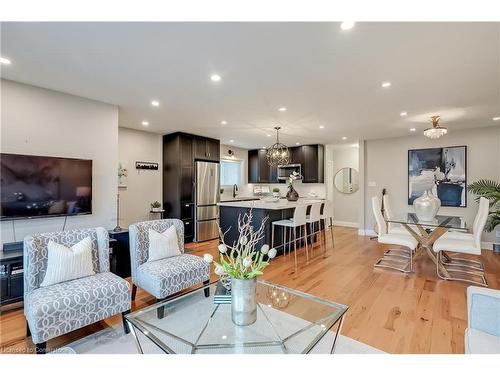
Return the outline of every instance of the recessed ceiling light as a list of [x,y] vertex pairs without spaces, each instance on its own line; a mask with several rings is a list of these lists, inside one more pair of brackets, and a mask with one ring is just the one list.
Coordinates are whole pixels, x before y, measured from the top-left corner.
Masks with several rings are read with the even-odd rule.
[[149,126],[149,122],[147,121],[143,121],[140,123],[144,126]]
[[232,143],[235,141],[232,139],[229,141]]
[[300,146],[300,142],[296,142],[297,147],[299,144]]
[[281,112],[286,112],[287,110],[287,108],[285,107],[281,107],[277,110]]
[[416,130],[416,128],[411,128],[409,129],[411,132],[415,132]]
[[348,137],[344,136],[340,139],[345,140],[347,140],[347,138]]
[[271,137],[271,134],[267,134],[266,133],[267,137]]
[[0,57],[0,62],[1,64],[10,65],[11,63],[12,62],[8,59],[3,57]]
[[324,129],[326,127],[324,125],[320,125],[319,127],[320,129]]
[[500,116],[498,117],[493,117],[492,120],[495,121],[499,121],[500,120]]
[[217,74],[212,74],[210,78],[212,80],[210,81],[217,82],[221,81],[221,76]]
[[221,125],[227,125],[227,121],[223,120],[222,122],[221,120]]
[[151,103],[152,106],[158,107],[160,105],[159,101],[155,100],[152,100]]
[[380,85],[382,86],[380,87],[387,88],[391,86],[391,82],[384,82]]
[[407,116],[407,112],[405,111],[404,111],[400,113],[400,116],[403,117]]
[[343,30],[348,30],[353,28],[355,24],[355,22],[351,21],[345,21],[341,23],[340,28]]

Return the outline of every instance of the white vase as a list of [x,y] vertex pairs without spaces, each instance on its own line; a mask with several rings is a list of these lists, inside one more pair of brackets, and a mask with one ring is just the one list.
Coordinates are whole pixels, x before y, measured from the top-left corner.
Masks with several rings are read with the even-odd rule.
[[435,217],[441,205],[441,200],[432,194],[426,191],[423,195],[418,198],[414,200],[413,204],[417,218],[421,221],[428,221],[426,222],[432,221]]

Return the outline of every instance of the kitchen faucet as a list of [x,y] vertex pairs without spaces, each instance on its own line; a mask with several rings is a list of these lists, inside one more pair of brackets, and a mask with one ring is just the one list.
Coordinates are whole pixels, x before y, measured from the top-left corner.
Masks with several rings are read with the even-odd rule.
[[233,187],[233,198],[235,198],[237,194],[236,194],[238,190],[238,188],[237,184],[234,184]]

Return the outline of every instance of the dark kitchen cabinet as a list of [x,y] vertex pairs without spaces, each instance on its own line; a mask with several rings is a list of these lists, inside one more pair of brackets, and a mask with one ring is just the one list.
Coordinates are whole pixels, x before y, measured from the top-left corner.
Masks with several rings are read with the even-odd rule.
[[260,149],[256,150],[248,150],[248,183],[278,183],[277,176],[277,168],[268,165],[265,149]]
[[[300,164],[302,169],[303,183],[324,183],[324,146],[319,144],[315,145],[308,145],[293,147],[289,148],[290,156],[290,164]],[[277,167],[270,167],[267,163],[266,150],[260,149],[248,150],[248,179],[249,183],[271,183],[284,182],[277,180]]]
[[220,152],[220,142],[217,140],[185,133],[179,132],[163,136],[163,206],[166,218],[176,218],[180,219],[184,222],[185,236],[185,242],[191,242],[194,237],[194,217],[195,195],[195,160],[202,160],[219,162]]
[[302,165],[303,183],[324,183],[324,145],[306,145],[302,147]]
[[220,159],[220,141],[212,139],[203,137],[199,137],[195,136],[194,139],[194,150],[195,154],[194,156],[196,160],[219,161]]

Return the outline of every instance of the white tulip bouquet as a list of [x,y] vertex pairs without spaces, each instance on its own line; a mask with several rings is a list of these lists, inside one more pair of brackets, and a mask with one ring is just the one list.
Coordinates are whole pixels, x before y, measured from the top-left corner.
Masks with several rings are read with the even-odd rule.
[[238,223],[239,237],[237,242],[230,246],[225,243],[224,236],[227,232],[223,233],[219,227],[220,238],[222,242],[218,247],[220,255],[220,262],[215,262],[211,254],[205,254],[204,258],[206,262],[215,264],[215,273],[220,276],[227,274],[236,279],[251,279],[263,274],[263,270],[269,265],[270,260],[276,256],[277,252],[275,248],[271,248],[265,243],[258,251],[255,247],[264,236],[264,227],[268,217],[264,218],[258,230],[254,230],[252,223],[252,209],[250,212],[238,217]]

